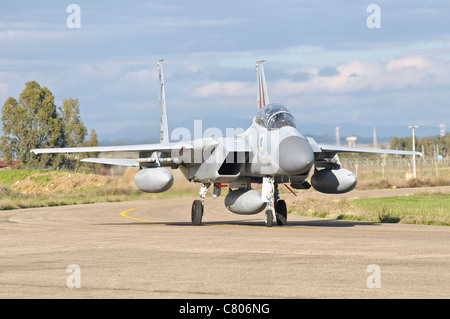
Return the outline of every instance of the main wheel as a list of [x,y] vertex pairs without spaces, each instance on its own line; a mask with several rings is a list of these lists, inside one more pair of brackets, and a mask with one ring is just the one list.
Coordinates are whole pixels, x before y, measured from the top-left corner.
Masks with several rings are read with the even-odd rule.
[[265,217],[265,226],[268,227],[272,227],[273,223],[273,213],[271,209],[267,209],[269,210],[266,210]]
[[278,200],[276,203],[276,217],[277,223],[279,226],[286,225],[287,221],[287,208],[286,204],[284,200]]
[[201,225],[203,213],[203,205],[201,201],[199,200],[194,200],[193,204],[192,205],[192,209],[191,216],[192,224],[197,226],[200,225]]

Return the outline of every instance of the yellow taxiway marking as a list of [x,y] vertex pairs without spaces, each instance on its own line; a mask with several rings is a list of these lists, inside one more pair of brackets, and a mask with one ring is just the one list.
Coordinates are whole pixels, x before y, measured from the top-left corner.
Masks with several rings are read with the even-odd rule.
[[157,221],[149,220],[138,218],[131,216],[127,215],[127,213],[138,209],[147,208],[157,208],[161,207],[172,206],[180,203],[166,203],[164,204],[158,204],[143,206],[132,208],[121,212],[121,216],[136,220],[145,222],[156,223],[165,223],[162,221]]
[[[167,204],[152,205],[137,207],[129,209],[122,211],[120,215],[124,217],[144,222],[151,223],[167,223],[163,221],[158,221],[143,219],[135,217],[128,215],[129,212],[139,209],[146,208],[156,208],[161,207],[170,206],[178,204],[179,203],[165,203]],[[225,225],[212,225],[204,224],[204,226],[210,226],[231,227],[241,227],[262,228],[268,228],[266,227],[260,226],[256,226],[236,225],[227,224]]]
[[[151,223],[166,223],[168,222],[143,219],[135,217],[128,215],[129,212],[139,209],[148,208],[155,208],[171,206],[176,205],[181,203],[166,203],[164,204],[157,204],[153,205],[143,206],[132,208],[122,211],[120,215],[124,217],[144,222]],[[241,227],[239,228],[245,227],[254,229],[255,228],[262,228],[266,229],[269,227],[261,226],[251,226],[243,225],[221,224],[217,224],[213,225],[209,224],[204,224],[204,226],[208,226],[229,227]]]
[[121,216],[136,220],[146,222],[154,223],[158,223],[161,221],[154,221],[142,219],[127,215],[128,212],[135,210],[139,208],[148,208],[153,206],[145,206],[143,207],[139,207],[126,210],[121,213]]
[[[298,225],[294,225],[290,226],[288,225],[280,227],[271,227],[251,225],[224,224],[223,224],[203,224],[203,226],[227,227],[232,228],[249,228],[253,229],[258,228],[266,229],[291,230],[304,230],[309,231],[332,232],[370,233],[389,234],[397,233],[395,231],[375,230],[359,230],[351,229],[353,230],[335,229],[325,228],[318,226],[318,228]],[[158,204],[143,206],[132,208],[122,211],[120,215],[124,217],[144,222],[151,223],[169,223],[166,221],[158,221],[143,219],[127,215],[130,212],[138,209],[149,208],[156,208],[163,207],[172,206],[180,204],[179,202],[175,203],[170,203]],[[398,232],[399,234],[422,235],[439,235],[450,236],[450,234],[446,233],[432,233],[424,232],[426,233],[416,232]]]

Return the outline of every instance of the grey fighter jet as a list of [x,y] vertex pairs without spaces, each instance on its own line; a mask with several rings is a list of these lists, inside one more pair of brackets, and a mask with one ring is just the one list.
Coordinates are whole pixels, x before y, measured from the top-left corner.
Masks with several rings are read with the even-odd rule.
[[[394,150],[355,148],[319,144],[311,138],[303,136],[292,113],[283,105],[269,102],[263,66],[263,60],[256,62],[257,86],[257,113],[250,127],[245,131],[230,137],[205,137],[187,141],[169,142],[163,70],[163,60],[159,60],[157,64],[159,73],[160,137],[160,143],[122,146],[37,149],[32,150],[33,154],[50,153],[121,152],[139,152],[139,159],[101,158],[87,158],[81,160],[87,162],[134,167],[140,167],[135,177],[135,186],[143,192],[157,193],[169,190],[173,183],[173,176],[167,168],[180,169],[187,180],[200,184],[199,198],[193,201],[191,215],[193,225],[201,225],[204,211],[204,200],[208,190],[212,185],[214,198],[220,196],[222,186],[229,189],[224,201],[227,209],[236,214],[255,214],[265,211],[265,225],[271,227],[275,221],[279,225],[285,225],[287,221],[287,210],[285,201],[279,197],[278,184],[290,184],[290,189],[308,189],[312,186],[316,190],[323,193],[343,193],[351,191],[356,185],[357,179],[354,173],[341,167],[338,153],[347,152],[381,153],[407,155],[423,155],[417,152]],[[252,184],[262,184],[261,190],[252,188]],[[306,179],[312,171],[311,184]]]

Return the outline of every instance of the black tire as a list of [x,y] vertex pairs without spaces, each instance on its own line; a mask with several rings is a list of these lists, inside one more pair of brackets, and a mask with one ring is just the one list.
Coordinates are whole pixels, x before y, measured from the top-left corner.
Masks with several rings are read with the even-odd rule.
[[194,200],[193,204],[192,205],[191,217],[192,223],[193,225],[197,226],[201,225],[202,221],[203,211],[203,205],[201,201],[199,200]]
[[271,209],[267,209],[269,210],[266,210],[265,217],[265,226],[268,227],[272,227],[273,223],[273,213]]
[[286,202],[283,200],[278,200],[276,203],[276,215],[277,225],[281,226],[286,225],[287,221],[287,209]]

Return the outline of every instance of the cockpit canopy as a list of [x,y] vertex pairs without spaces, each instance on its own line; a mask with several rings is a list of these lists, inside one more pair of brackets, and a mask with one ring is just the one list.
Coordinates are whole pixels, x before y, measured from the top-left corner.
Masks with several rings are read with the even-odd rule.
[[256,123],[270,130],[278,129],[286,126],[290,126],[296,128],[297,128],[296,120],[288,110],[284,106],[277,104],[270,104],[265,106],[259,111],[255,120]]

